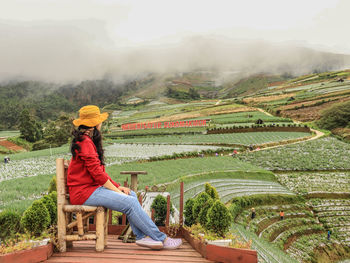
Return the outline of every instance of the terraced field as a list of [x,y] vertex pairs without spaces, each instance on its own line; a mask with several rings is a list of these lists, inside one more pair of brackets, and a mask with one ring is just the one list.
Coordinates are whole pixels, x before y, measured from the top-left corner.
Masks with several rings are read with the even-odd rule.
[[281,147],[268,149],[263,151],[259,151],[242,154],[238,156],[241,161],[248,162],[268,170],[289,171],[297,170],[295,171],[321,170],[345,170],[350,169],[350,144],[345,143],[332,137],[327,137],[314,140],[302,142]]
[[[222,202],[227,203],[233,198],[239,196],[244,196],[258,194],[295,194],[290,191],[276,182],[271,181],[253,180],[248,180],[229,178],[220,178],[219,176],[215,176],[215,179],[203,179],[202,180],[200,176],[195,182],[184,184],[184,199],[193,198],[203,191],[205,183],[209,182],[213,186],[216,188],[220,198]],[[179,196],[179,189],[177,186],[172,192],[172,198],[175,204],[178,204]]]
[[324,224],[325,227],[332,230],[332,240],[334,238],[338,240],[343,244],[350,245],[350,199],[311,199],[309,202],[310,207],[314,210],[315,214],[319,219],[320,222]]
[[291,172],[289,173],[276,173],[278,180],[281,184],[286,186],[290,190],[300,194],[313,193],[320,193],[324,192],[331,193],[343,193],[347,192],[350,193],[350,172]]
[[127,139],[121,139],[117,141],[120,143],[151,143],[174,144],[179,144],[177,143],[186,144],[220,144],[243,145],[247,145],[254,144],[256,145],[268,143],[307,137],[311,135],[309,133],[299,132],[251,132],[249,133],[214,134],[202,135],[203,134],[195,135],[187,135],[167,136],[147,137]]

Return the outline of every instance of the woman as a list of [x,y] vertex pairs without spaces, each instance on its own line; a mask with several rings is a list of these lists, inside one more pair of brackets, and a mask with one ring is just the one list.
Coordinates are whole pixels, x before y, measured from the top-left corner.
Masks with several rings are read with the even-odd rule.
[[137,199],[136,194],[127,187],[123,187],[113,181],[109,175],[105,172],[104,159],[104,153],[102,145],[101,128],[102,122],[108,118],[108,113],[100,113],[100,109],[97,106],[89,105],[81,108],[79,112],[79,118],[74,120],[73,123],[78,128],[73,133],[73,138],[71,146],[72,159],[69,166],[68,171],[67,184],[69,188],[70,200],[71,204],[76,205],[81,205],[102,206],[126,214],[131,227],[136,237],[136,244],[154,249],[177,249],[182,243],[181,239],[174,239],[167,237],[164,233],[160,232],[158,228],[141,207]]

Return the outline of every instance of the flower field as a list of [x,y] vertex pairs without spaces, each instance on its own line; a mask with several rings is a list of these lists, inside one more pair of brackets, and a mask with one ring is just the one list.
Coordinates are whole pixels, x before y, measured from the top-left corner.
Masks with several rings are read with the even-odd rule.
[[333,170],[337,169],[341,170],[346,169],[350,169],[350,145],[331,137],[327,137],[309,141],[301,142],[296,144],[286,145],[282,147],[273,148],[262,151],[258,151],[239,155],[238,157],[241,161],[248,162],[268,170],[290,171],[297,170]]
[[217,144],[248,145],[253,144],[257,145],[266,143],[275,142],[300,138],[310,136],[310,134],[302,132],[251,132],[247,133],[238,133],[216,134],[210,134],[206,135],[202,134],[194,135],[185,135],[167,136],[147,137],[127,139],[121,139],[116,142],[123,143],[148,143],[171,144],[179,144],[177,143],[186,144]]
[[300,194],[318,192],[339,193],[350,192],[350,172],[291,172],[289,173],[276,173],[278,180],[281,184],[286,186],[290,190]]
[[[47,150],[40,153],[38,150],[37,157],[27,158],[29,157],[28,153],[23,153],[15,155],[8,164],[0,163],[0,182],[6,180],[17,178],[34,176],[48,174],[55,174],[55,159],[60,158],[70,159],[71,155],[68,153],[68,146],[58,148],[53,150],[52,156],[43,155],[48,153]],[[107,166],[144,159],[147,159],[168,154],[198,151],[210,149],[216,149],[219,147],[209,146],[177,145],[139,145],[117,144],[113,144],[105,147],[105,154]],[[66,151],[66,154],[61,153]]]

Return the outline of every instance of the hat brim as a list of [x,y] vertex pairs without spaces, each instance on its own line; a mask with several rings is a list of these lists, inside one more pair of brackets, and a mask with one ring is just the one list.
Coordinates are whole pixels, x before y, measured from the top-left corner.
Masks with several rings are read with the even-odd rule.
[[90,119],[77,119],[73,120],[73,124],[77,127],[81,125],[83,125],[89,127],[94,127],[101,123],[107,119],[109,115],[107,112],[103,112],[105,113],[100,114],[100,116],[96,118],[97,117]]

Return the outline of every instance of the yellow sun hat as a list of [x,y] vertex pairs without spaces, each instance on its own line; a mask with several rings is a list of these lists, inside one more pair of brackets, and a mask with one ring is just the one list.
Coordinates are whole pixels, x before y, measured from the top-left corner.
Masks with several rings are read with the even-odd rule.
[[73,119],[73,124],[78,127],[78,126],[83,125],[90,127],[94,127],[99,124],[106,120],[108,117],[108,112],[100,113],[100,108],[94,105],[88,105],[83,107],[79,110],[79,118],[74,120]]

